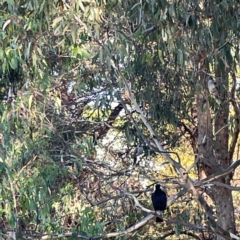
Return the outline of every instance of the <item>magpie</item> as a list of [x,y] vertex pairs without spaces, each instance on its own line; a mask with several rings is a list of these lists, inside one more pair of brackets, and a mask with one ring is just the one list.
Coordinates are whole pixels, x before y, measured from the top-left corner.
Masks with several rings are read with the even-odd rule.
[[218,89],[216,85],[216,83],[211,76],[208,81],[208,89],[211,94],[218,94]]
[[211,76],[208,81],[208,89],[210,94],[215,97],[216,102],[219,104],[220,104],[219,95],[218,88],[216,83]]
[[138,145],[135,149],[133,156],[134,162],[134,166],[137,162],[137,157],[144,154],[144,150],[143,147]]
[[[167,197],[165,192],[161,189],[161,185],[160,184],[156,184],[155,190],[151,197],[153,206],[156,213],[156,211],[164,211],[166,209],[167,205]],[[156,222],[163,222],[163,220],[161,218],[157,217],[156,218]]]

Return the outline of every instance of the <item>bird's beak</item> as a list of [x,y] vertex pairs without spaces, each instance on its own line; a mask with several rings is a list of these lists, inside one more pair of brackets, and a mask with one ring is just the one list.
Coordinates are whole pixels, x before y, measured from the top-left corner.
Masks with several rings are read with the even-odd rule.
[[165,192],[166,192],[166,190],[161,184],[160,189]]

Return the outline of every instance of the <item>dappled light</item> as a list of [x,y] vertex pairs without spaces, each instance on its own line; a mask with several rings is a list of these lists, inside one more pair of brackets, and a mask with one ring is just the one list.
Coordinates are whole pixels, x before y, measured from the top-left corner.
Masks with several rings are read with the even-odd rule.
[[177,1],[157,0],[146,1],[96,0],[74,0],[42,1],[7,0],[0,2],[0,146],[0,239],[7,239],[202,239],[240,239],[240,142],[239,138],[240,124],[240,104],[239,33],[240,14],[238,1],[222,0]]

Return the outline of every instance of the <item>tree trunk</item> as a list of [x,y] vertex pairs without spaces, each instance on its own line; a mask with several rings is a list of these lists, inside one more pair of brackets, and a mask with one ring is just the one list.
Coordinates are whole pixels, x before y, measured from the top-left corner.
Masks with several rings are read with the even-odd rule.
[[[215,142],[214,146],[215,154],[218,164],[224,169],[225,169],[232,163],[232,159],[229,159],[228,149],[229,139],[228,121],[229,115],[229,106],[227,92],[222,86],[228,86],[228,77],[226,72],[221,74],[221,72],[217,74],[217,79],[222,79],[218,83],[219,97],[221,102],[218,110],[216,115],[215,126]],[[213,192],[214,192],[213,196],[216,206],[217,218],[219,227],[220,225],[224,229],[229,231],[235,234],[235,224],[234,209],[232,195],[231,191],[223,187],[215,187]],[[232,174],[219,179],[219,182],[229,185],[232,178]],[[216,238],[219,240],[225,239],[221,237]]]
[[[223,187],[215,187],[213,195],[214,195],[214,202],[216,207],[217,221],[218,226],[222,227],[224,229],[233,233],[235,233],[235,220],[233,203],[232,194],[230,190]],[[217,240],[223,240],[225,239],[219,236],[218,236]]]
[[[206,86],[208,76],[202,73],[199,77],[198,83],[202,86],[203,91],[198,91],[197,94],[198,136],[198,162],[197,162],[199,178],[202,179],[210,175],[220,171],[226,168],[232,163],[228,156],[228,143],[229,139],[228,128],[228,119],[229,111],[227,99],[227,93],[222,92],[220,95],[221,103],[219,107],[214,110],[211,107],[208,100],[209,95]],[[205,189],[209,195],[213,200],[215,204],[217,216],[217,223],[221,228],[234,233],[235,231],[235,223],[233,201],[231,191],[226,188],[217,186]],[[229,185],[232,176],[228,176],[215,180],[217,181]],[[219,240],[225,239],[219,236],[216,238]],[[213,134],[213,122],[214,126],[215,134]],[[213,115],[213,119],[211,119],[211,114]],[[228,86],[226,82],[224,86]]]

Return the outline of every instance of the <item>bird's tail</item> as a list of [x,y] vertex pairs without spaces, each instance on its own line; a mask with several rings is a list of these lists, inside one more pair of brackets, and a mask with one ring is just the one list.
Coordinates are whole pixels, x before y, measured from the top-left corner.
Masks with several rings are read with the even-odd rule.
[[156,218],[156,222],[163,222],[163,220],[161,218],[157,217]]

